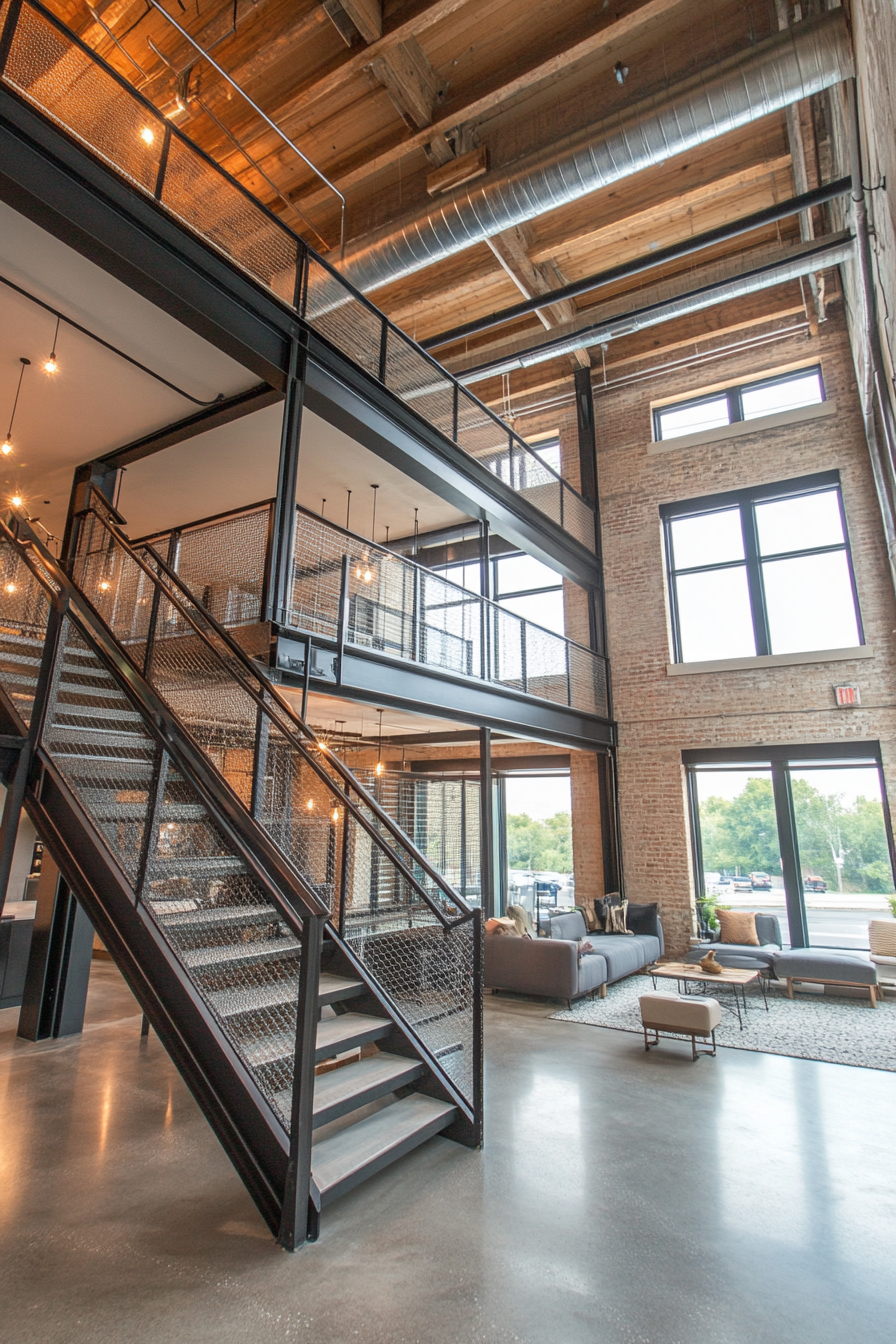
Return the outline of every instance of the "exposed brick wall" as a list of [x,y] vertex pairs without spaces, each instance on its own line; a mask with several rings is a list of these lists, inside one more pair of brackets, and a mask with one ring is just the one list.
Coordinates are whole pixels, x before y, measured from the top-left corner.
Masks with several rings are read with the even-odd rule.
[[[842,310],[836,305],[815,340],[799,335],[626,387],[596,394],[596,411],[608,629],[615,712],[619,727],[619,786],[625,890],[632,900],[660,900],[669,950],[682,952],[693,929],[693,888],[682,751],[691,747],[880,740],[891,808],[896,807],[896,692],[893,641],[896,613]],[[665,674],[671,658],[659,508],[660,504],[834,469],[840,472],[866,641],[875,651],[872,659],[675,677]],[[686,394],[711,384],[742,381],[777,366],[812,358],[820,359],[828,398],[838,401],[835,416],[719,442],[649,456],[650,400]],[[598,822],[597,792],[575,771],[574,833]],[[565,470],[577,479],[574,407],[551,419],[560,424]],[[864,704],[849,711],[834,708],[832,685],[858,682]],[[530,417],[523,432],[536,432],[541,426]],[[576,850],[577,892],[582,868]]]

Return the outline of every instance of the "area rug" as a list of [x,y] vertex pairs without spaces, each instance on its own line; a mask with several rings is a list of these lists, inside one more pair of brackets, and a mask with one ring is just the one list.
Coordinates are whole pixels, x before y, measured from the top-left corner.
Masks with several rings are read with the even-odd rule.
[[[748,991],[748,1009],[741,1032],[734,1012],[723,1009],[721,1026],[716,1032],[717,1046],[892,1071],[896,1071],[896,1001],[891,996],[879,1004],[878,1010],[871,1010],[867,999],[811,995],[797,991],[791,1002],[784,991],[770,987],[768,1014],[756,990]],[[582,1000],[571,1008],[550,1015],[555,1020],[642,1034],[638,998],[653,988],[651,978],[639,974],[609,986],[606,999]],[[731,990],[722,990],[718,996],[720,1003],[731,1002]],[[657,988],[675,992],[674,982],[657,982]]]

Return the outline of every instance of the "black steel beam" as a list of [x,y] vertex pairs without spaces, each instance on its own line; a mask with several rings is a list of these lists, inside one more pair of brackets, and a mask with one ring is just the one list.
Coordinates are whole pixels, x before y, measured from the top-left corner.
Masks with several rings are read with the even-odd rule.
[[[537,755],[491,756],[491,772],[493,776],[508,772],[542,773],[548,771],[566,771],[570,769],[571,755],[567,753]],[[430,774],[473,773],[479,771],[480,757],[455,758],[447,757],[442,759],[434,757],[427,760],[416,760],[409,763],[411,773]]]
[[[581,749],[605,748],[616,741],[613,724],[557,703],[522,695],[484,683],[453,677],[440,670],[390,659],[368,650],[353,647],[344,651],[339,688],[329,682],[311,683],[311,689],[333,696],[401,709],[411,713],[429,713],[445,719],[509,734]],[[302,693],[303,673],[279,673],[284,688]]]
[[473,518],[487,520],[494,531],[580,585],[591,586],[596,580],[599,565],[593,553],[475,459],[454,446],[404,407],[387,391],[312,333],[310,337],[305,405],[401,471]]
[[261,410],[283,399],[282,391],[264,382],[243,392],[238,393],[110,452],[97,459],[115,469],[125,467],[170,447]]
[[845,177],[836,181],[680,242],[644,255],[491,314],[430,337],[420,342],[422,347],[429,350],[454,342],[510,322],[564,299],[574,299],[613,282],[632,277],[669,262],[684,258],[717,244],[769,225],[847,194],[851,186],[851,178]]

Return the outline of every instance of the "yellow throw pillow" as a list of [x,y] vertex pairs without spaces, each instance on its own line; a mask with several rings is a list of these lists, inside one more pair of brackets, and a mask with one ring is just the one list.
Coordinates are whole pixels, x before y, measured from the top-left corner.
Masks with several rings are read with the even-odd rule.
[[716,914],[720,927],[720,943],[754,946],[760,946],[756,929],[755,912],[746,912],[717,909]]

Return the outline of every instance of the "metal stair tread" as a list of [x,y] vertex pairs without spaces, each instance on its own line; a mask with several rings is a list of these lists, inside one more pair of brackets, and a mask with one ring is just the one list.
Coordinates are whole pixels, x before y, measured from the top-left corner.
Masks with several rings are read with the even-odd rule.
[[296,1003],[298,991],[298,978],[291,980],[279,980],[267,985],[249,989],[234,989],[217,991],[209,996],[213,1008],[222,1019],[268,1008],[281,1007]]
[[366,1104],[417,1080],[426,1069],[420,1060],[381,1052],[344,1067],[332,1070],[315,1078],[314,1097],[314,1123],[319,1125]]
[[316,1058],[317,1062],[360,1045],[380,1038],[392,1030],[393,1025],[390,1019],[348,1012],[319,1022],[317,1027],[316,1050]]
[[156,916],[164,928],[182,929],[187,928],[216,927],[257,921],[258,919],[280,920],[279,912],[272,906],[264,905],[223,907],[222,906],[188,912],[181,912],[167,915],[163,912],[156,912]]
[[57,702],[57,713],[72,717],[94,719],[104,717],[109,723],[128,722],[143,722],[143,716],[129,707],[116,708],[112,710],[107,706],[74,705],[60,698]]
[[366,987],[362,981],[336,975],[331,973],[321,972],[319,979],[319,992],[318,996],[320,1004],[328,1004],[357,996],[365,991]]
[[288,937],[241,943],[216,945],[203,948],[185,950],[179,953],[187,969],[195,970],[255,960],[274,959],[280,956],[292,955],[300,950],[301,945],[299,941]]
[[206,856],[180,855],[176,851],[166,854],[153,853],[150,858],[150,874],[153,881],[188,873],[212,874],[221,872],[228,873],[245,870],[245,865],[241,857],[230,855],[210,855]]
[[312,1146],[312,1174],[321,1196],[322,1204],[329,1202],[447,1127],[456,1113],[456,1108],[451,1104],[413,1093]]

